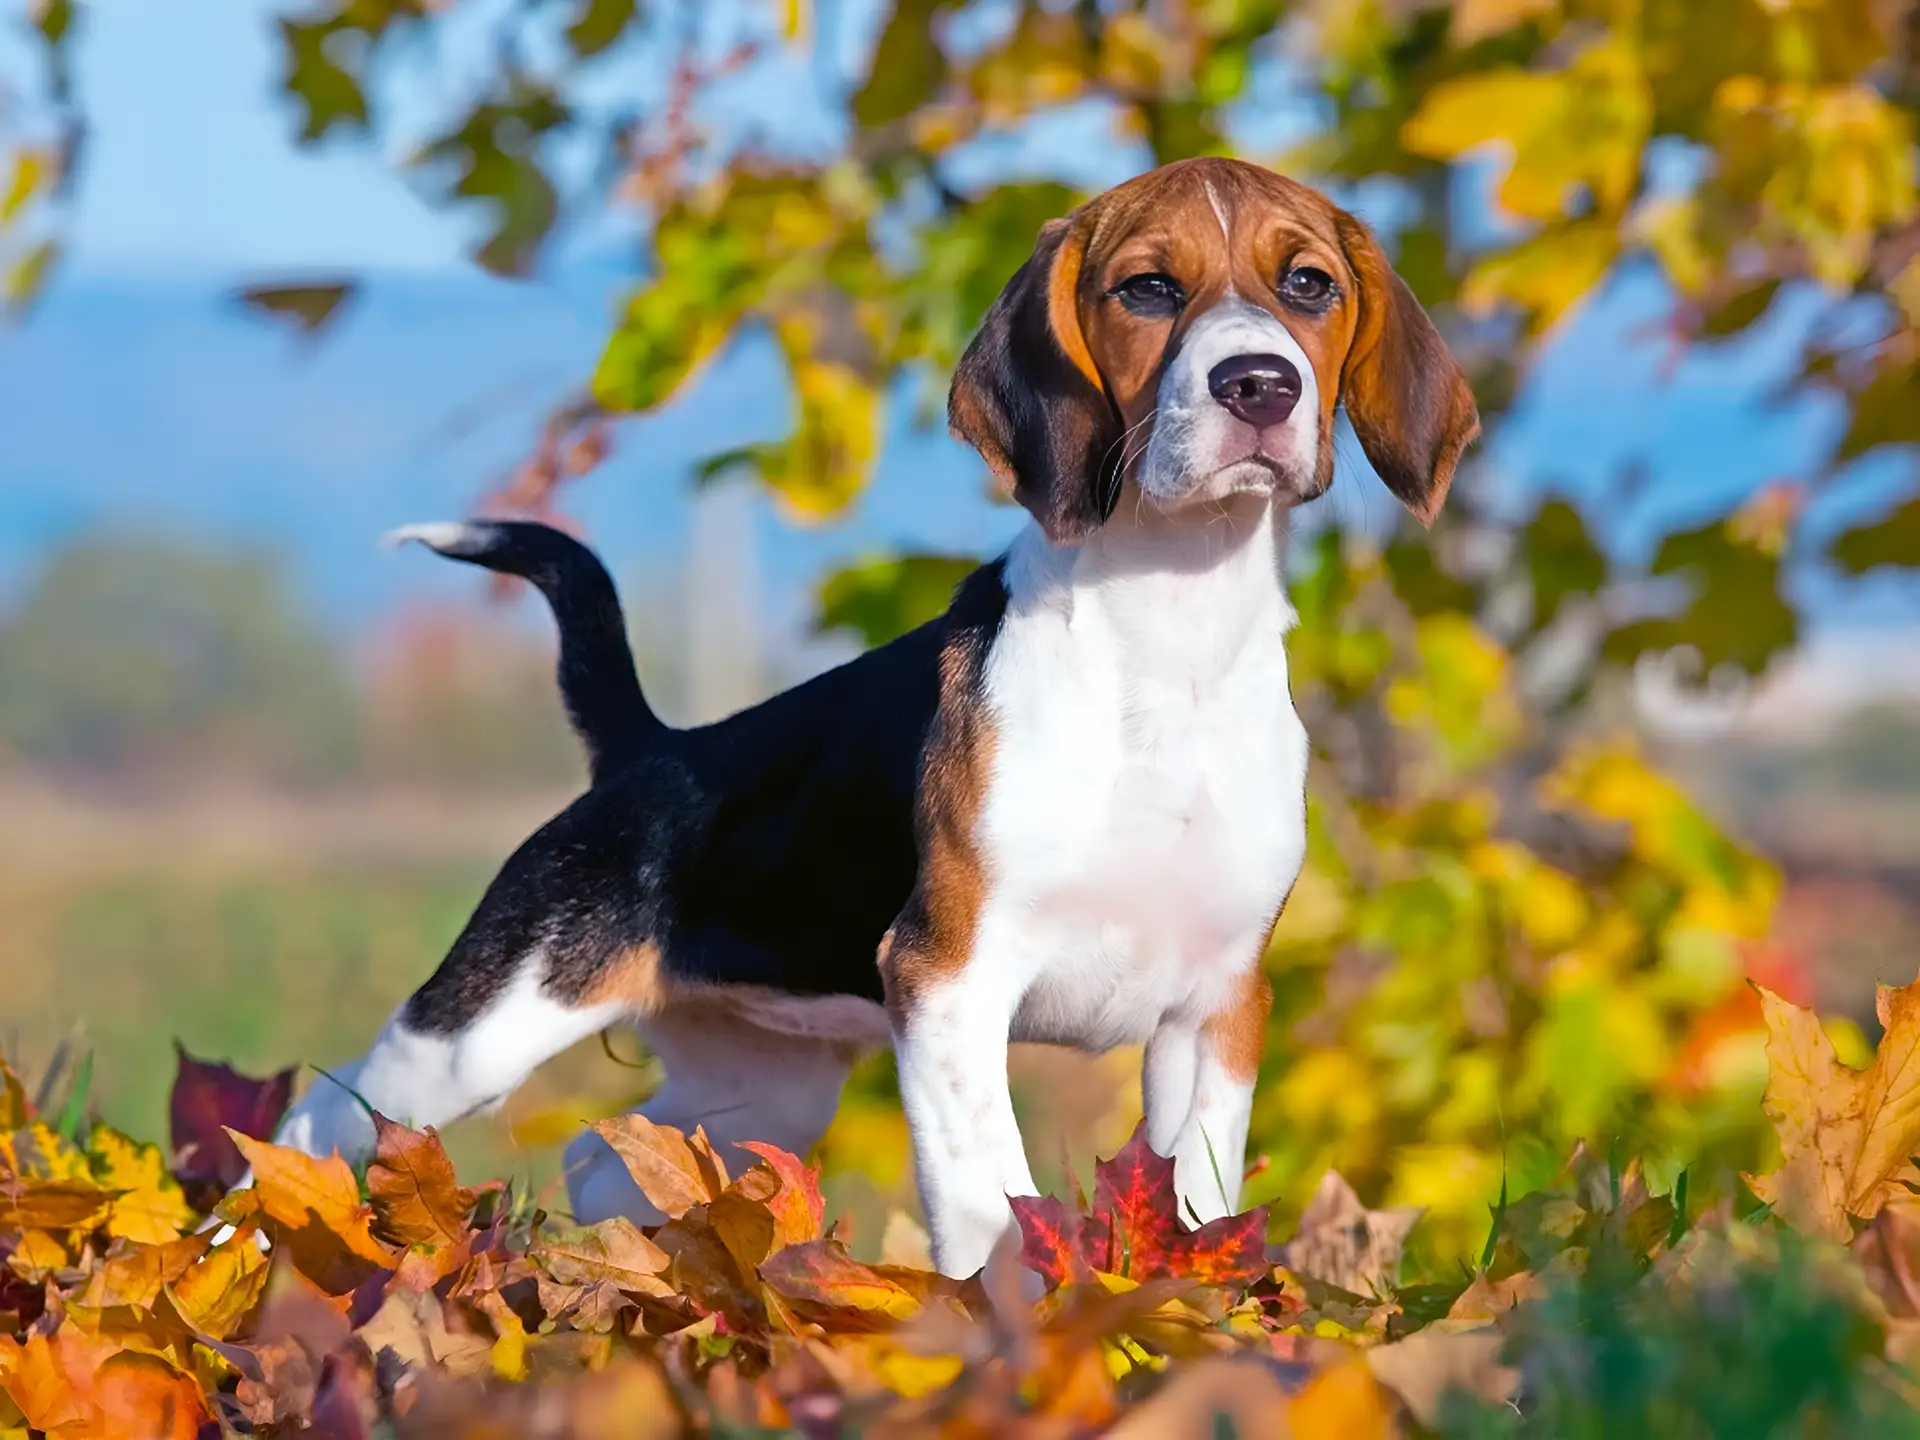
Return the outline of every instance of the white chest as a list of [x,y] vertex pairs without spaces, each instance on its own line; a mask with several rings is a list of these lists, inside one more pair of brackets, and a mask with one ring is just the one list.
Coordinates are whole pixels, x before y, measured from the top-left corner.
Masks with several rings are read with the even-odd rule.
[[995,738],[994,762],[979,825],[990,872],[975,961],[1000,966],[1019,999],[1015,1036],[1099,1048],[1142,1040],[1167,1018],[1212,1013],[1257,953],[1303,859],[1306,743],[1288,693],[1284,635],[1293,616],[1280,587],[1277,525],[1252,535],[1199,537],[1200,554],[1166,553],[1181,537],[1129,535],[1134,547],[1056,551],[1031,531],[1008,558],[1009,606],[987,664],[986,685]]

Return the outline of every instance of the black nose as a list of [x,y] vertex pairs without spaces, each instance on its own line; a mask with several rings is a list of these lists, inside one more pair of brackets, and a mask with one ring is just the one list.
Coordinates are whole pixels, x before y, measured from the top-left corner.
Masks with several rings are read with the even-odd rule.
[[1234,356],[1216,365],[1207,376],[1211,394],[1229,413],[1260,430],[1286,421],[1301,397],[1301,378],[1295,365],[1285,358],[1271,353]]

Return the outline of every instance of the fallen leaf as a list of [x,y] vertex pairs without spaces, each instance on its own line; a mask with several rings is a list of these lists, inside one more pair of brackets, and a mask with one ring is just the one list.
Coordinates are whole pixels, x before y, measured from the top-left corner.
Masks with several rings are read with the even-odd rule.
[[154,1356],[125,1350],[108,1358],[93,1377],[93,1397],[98,1414],[97,1427],[90,1432],[101,1440],[195,1440],[211,1419],[196,1381]]
[[1020,1263],[1041,1276],[1050,1288],[1091,1282],[1095,1271],[1087,1256],[1083,1217],[1054,1197],[1010,1196],[1011,1209],[1021,1232]]
[[94,1309],[123,1305],[149,1307],[163,1288],[181,1277],[207,1252],[213,1240],[212,1232],[200,1232],[158,1245],[129,1243],[115,1248],[92,1274],[79,1300]]
[[1288,1405],[1288,1417],[1294,1434],[1308,1440],[1337,1437],[1341,1440],[1386,1440],[1392,1432],[1392,1403],[1364,1359],[1356,1357],[1316,1374]]
[[182,1318],[202,1333],[221,1340],[231,1337],[257,1306],[265,1290],[268,1274],[268,1258],[260,1247],[254,1226],[241,1226],[225,1242],[169,1283],[168,1294]]
[[1464,1391],[1494,1406],[1507,1404],[1518,1388],[1520,1371],[1501,1363],[1506,1337],[1473,1321],[1464,1329],[1459,1322],[1440,1321],[1392,1343],[1367,1350],[1364,1355],[1375,1376],[1398,1396],[1423,1426],[1437,1425],[1441,1400],[1454,1391]]
[[[1232,1435],[1238,1440],[1313,1440],[1313,1432],[1297,1431],[1289,1421],[1289,1398],[1270,1369],[1254,1360],[1222,1358],[1204,1361],[1182,1369],[1150,1399],[1132,1408],[1106,1433],[1114,1440],[1158,1440],[1162,1437]],[[1327,1431],[1330,1438],[1342,1432]]]
[[774,1221],[774,1249],[819,1237],[824,1219],[825,1208],[819,1185],[819,1169],[804,1165],[796,1156],[775,1146],[754,1142],[742,1142],[739,1147],[755,1154],[779,1182],[778,1189],[764,1201]]
[[142,1145],[109,1126],[96,1125],[87,1146],[95,1179],[103,1188],[118,1192],[112,1200],[105,1225],[109,1235],[148,1244],[158,1244],[177,1238],[195,1217],[157,1144]]
[[[706,1207],[706,1220],[713,1233],[726,1248],[742,1275],[751,1274],[776,1248],[776,1219],[763,1199],[758,1199],[741,1189],[737,1183]],[[771,1173],[755,1167],[763,1175]],[[751,1170],[744,1181],[756,1173]]]
[[71,1428],[88,1425],[97,1413],[91,1403],[92,1378],[113,1348],[89,1338],[70,1326],[63,1326],[50,1337],[34,1333],[22,1342],[0,1335],[0,1385],[33,1429],[51,1434],[73,1435]]
[[317,1381],[316,1367],[304,1347],[288,1337],[236,1350],[244,1369],[234,1395],[243,1415],[257,1427],[301,1420],[310,1410]]
[[1336,1171],[1327,1171],[1304,1209],[1295,1235],[1280,1250],[1281,1263],[1290,1270],[1356,1295],[1383,1293],[1394,1277],[1407,1237],[1421,1212],[1413,1206],[1371,1210],[1362,1205],[1353,1189]]
[[634,1111],[598,1121],[593,1128],[619,1156],[643,1194],[668,1217],[677,1219],[694,1205],[715,1200],[722,1189],[713,1185],[716,1175],[710,1149],[708,1158],[698,1154],[682,1132],[671,1127],[658,1125]]
[[779,1249],[760,1268],[761,1279],[786,1298],[823,1307],[898,1320],[908,1319],[920,1310],[920,1300],[881,1271],[854,1260],[838,1241],[816,1239]]
[[372,1234],[373,1208],[361,1202],[352,1170],[338,1154],[321,1159],[229,1131],[253,1172],[259,1207],[278,1228],[276,1238],[301,1272],[330,1294],[345,1295],[365,1281],[374,1269],[393,1269],[400,1255]]
[[1181,1221],[1172,1161],[1150,1150],[1142,1121],[1119,1152],[1109,1160],[1097,1160],[1091,1215],[1082,1215],[1052,1197],[1009,1197],[1021,1234],[1021,1262],[1047,1279],[1050,1288],[1086,1281],[1094,1271],[1138,1280],[1176,1276],[1197,1284],[1248,1284],[1268,1272],[1264,1241],[1268,1214],[1264,1206],[1237,1216],[1221,1217],[1193,1231]]
[[625,1289],[662,1296],[672,1292],[660,1278],[671,1267],[671,1256],[624,1217],[613,1217],[598,1224],[570,1231],[548,1231],[537,1237],[528,1253],[533,1262],[551,1278],[564,1284],[582,1285],[609,1280]]
[[1756,1195],[1772,1205],[1774,1212],[1799,1228],[1843,1243],[1852,1237],[1851,1216],[1871,1220],[1891,1197],[1907,1193],[1900,1181],[1917,1177],[1911,1158],[1920,1148],[1920,981],[1902,989],[1880,987],[1876,1004],[1884,1032],[1873,1061],[1864,1072],[1843,1066],[1815,1013],[1757,985],[1768,1033],[1769,1077],[1763,1105],[1775,1124],[1781,1151],[1781,1164],[1768,1174],[1745,1177]]
[[0,1173],[0,1227],[19,1230],[37,1229],[54,1231],[90,1228],[104,1215],[112,1200],[111,1194],[88,1181],[31,1179]]
[[374,1229],[381,1238],[403,1246],[456,1247],[468,1234],[468,1221],[476,1202],[476,1191],[459,1185],[452,1165],[435,1130],[415,1131],[375,1114],[376,1154],[367,1171],[367,1183],[375,1218]]
[[246,1164],[227,1132],[231,1129],[256,1139],[269,1139],[289,1106],[296,1071],[290,1068],[264,1080],[248,1077],[223,1064],[196,1059],[176,1043],[177,1069],[170,1100],[173,1172],[185,1187],[202,1185],[224,1191],[232,1188],[244,1176]]
[[1096,1269],[1137,1279],[1164,1272],[1180,1226],[1174,1180],[1174,1161],[1159,1155],[1147,1144],[1143,1120],[1123,1147],[1110,1160],[1096,1160],[1092,1223],[1087,1229],[1097,1248],[1103,1238],[1108,1246],[1106,1253],[1091,1256]]

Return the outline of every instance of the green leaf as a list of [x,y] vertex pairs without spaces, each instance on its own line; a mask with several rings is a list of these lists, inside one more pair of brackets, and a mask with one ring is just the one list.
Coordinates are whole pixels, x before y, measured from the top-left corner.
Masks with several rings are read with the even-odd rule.
[[422,164],[450,162],[454,165],[453,195],[487,202],[495,213],[494,229],[475,254],[481,266],[498,275],[525,275],[558,215],[558,196],[535,156],[544,137],[569,125],[571,111],[550,87],[514,76],[503,95],[474,106],[458,124],[424,147],[419,158]]
[[41,0],[35,8],[34,25],[50,44],[57,47],[62,44],[70,33],[75,12],[71,0]]
[[850,103],[854,119],[863,129],[876,129],[911,115],[934,95],[949,74],[946,58],[933,34],[933,21],[942,10],[949,8],[949,0],[898,0],[875,48],[867,79]]
[[1383,557],[1395,591],[1415,616],[1424,616],[1443,611],[1473,611],[1476,599],[1473,587],[1457,579],[1439,567],[1433,544],[1427,536],[1416,538],[1396,538],[1386,549]]
[[1722,298],[1704,313],[1697,331],[1699,338],[1706,341],[1724,340],[1737,336],[1759,320],[1771,306],[1782,284],[1778,279],[1769,279],[1759,283],[1743,287]]
[[1660,546],[1651,570],[1657,575],[1685,577],[1692,585],[1691,599],[1676,613],[1630,623],[1614,631],[1603,644],[1603,653],[1615,662],[1630,663],[1642,654],[1690,646],[1700,654],[1704,672],[1728,664],[1755,675],[1763,671],[1777,653],[1798,641],[1798,616],[1780,592],[1781,556],[1738,538],[1729,522],[1718,522],[1670,536]]
[[1521,535],[1534,592],[1534,625],[1542,629],[1552,621],[1569,595],[1597,593],[1607,577],[1607,561],[1594,544],[1579,512],[1565,500],[1555,499],[1544,503]]
[[637,17],[638,9],[636,0],[580,0],[577,15],[566,31],[568,43],[577,57],[585,58],[602,53],[617,42]]
[[306,23],[282,18],[280,25],[286,52],[287,71],[281,88],[300,106],[303,116],[298,137],[303,144],[318,141],[338,126],[366,127],[369,121],[368,105],[358,79],[328,54],[328,42],[346,28],[336,17]]
[[316,334],[337,316],[340,306],[358,292],[354,281],[335,281],[321,283],[248,287],[236,292],[234,298],[244,307],[268,318],[289,324],[304,334]]
[[1878,521],[1848,531],[1837,538],[1831,548],[1832,559],[1848,574],[1858,575],[1883,566],[1920,568],[1920,495],[1916,495]]
[[1878,370],[1854,399],[1848,427],[1834,455],[1835,466],[1885,446],[1920,445],[1920,362],[1888,363]]
[[815,627],[820,632],[843,630],[857,634],[869,647],[881,645],[943,613],[959,583],[979,565],[975,558],[933,554],[913,554],[856,565],[830,575],[821,588]]

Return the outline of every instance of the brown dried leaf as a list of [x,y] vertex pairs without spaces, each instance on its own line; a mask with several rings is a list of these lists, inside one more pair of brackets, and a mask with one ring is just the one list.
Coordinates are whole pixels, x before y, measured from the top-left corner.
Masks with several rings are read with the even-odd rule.
[[720,1194],[725,1185],[714,1183],[722,1174],[709,1146],[703,1157],[679,1130],[652,1122],[634,1111],[598,1121],[593,1128],[618,1154],[641,1191],[663,1213],[676,1220],[694,1205],[708,1203]]
[[468,1221],[476,1202],[476,1191],[459,1185],[452,1165],[434,1128],[416,1131],[375,1114],[376,1154],[367,1171],[367,1183],[374,1212],[376,1232],[383,1238],[403,1246],[458,1247],[468,1234]]
[[1362,1205],[1353,1189],[1336,1171],[1327,1171],[1304,1210],[1295,1236],[1281,1247],[1281,1263],[1297,1274],[1317,1279],[1353,1294],[1383,1293],[1394,1277],[1406,1240],[1421,1211],[1413,1206],[1371,1210]]
[[1746,1177],[1755,1194],[1772,1205],[1775,1213],[1799,1228],[1843,1243],[1852,1237],[1852,1216],[1871,1220],[1891,1197],[1906,1193],[1901,1181],[1916,1176],[1911,1158],[1920,1148],[1920,982],[1902,989],[1881,987],[1876,1003],[1885,1031],[1871,1066],[1859,1073],[1841,1064],[1815,1013],[1758,986],[1768,1033],[1769,1078],[1764,1103],[1775,1124],[1781,1150],[1781,1164],[1768,1174]]
[[1517,1390],[1520,1371],[1500,1363],[1506,1337],[1480,1322],[1440,1321],[1390,1344],[1375,1347],[1364,1353],[1375,1376],[1396,1393],[1422,1425],[1436,1426],[1442,1398],[1455,1391],[1465,1391],[1495,1406],[1507,1404]]
[[590,1227],[569,1231],[550,1230],[537,1237],[528,1255],[551,1279],[566,1285],[587,1285],[606,1280],[638,1293],[663,1296],[672,1292],[661,1278],[672,1266],[671,1256],[624,1217],[614,1217]]

